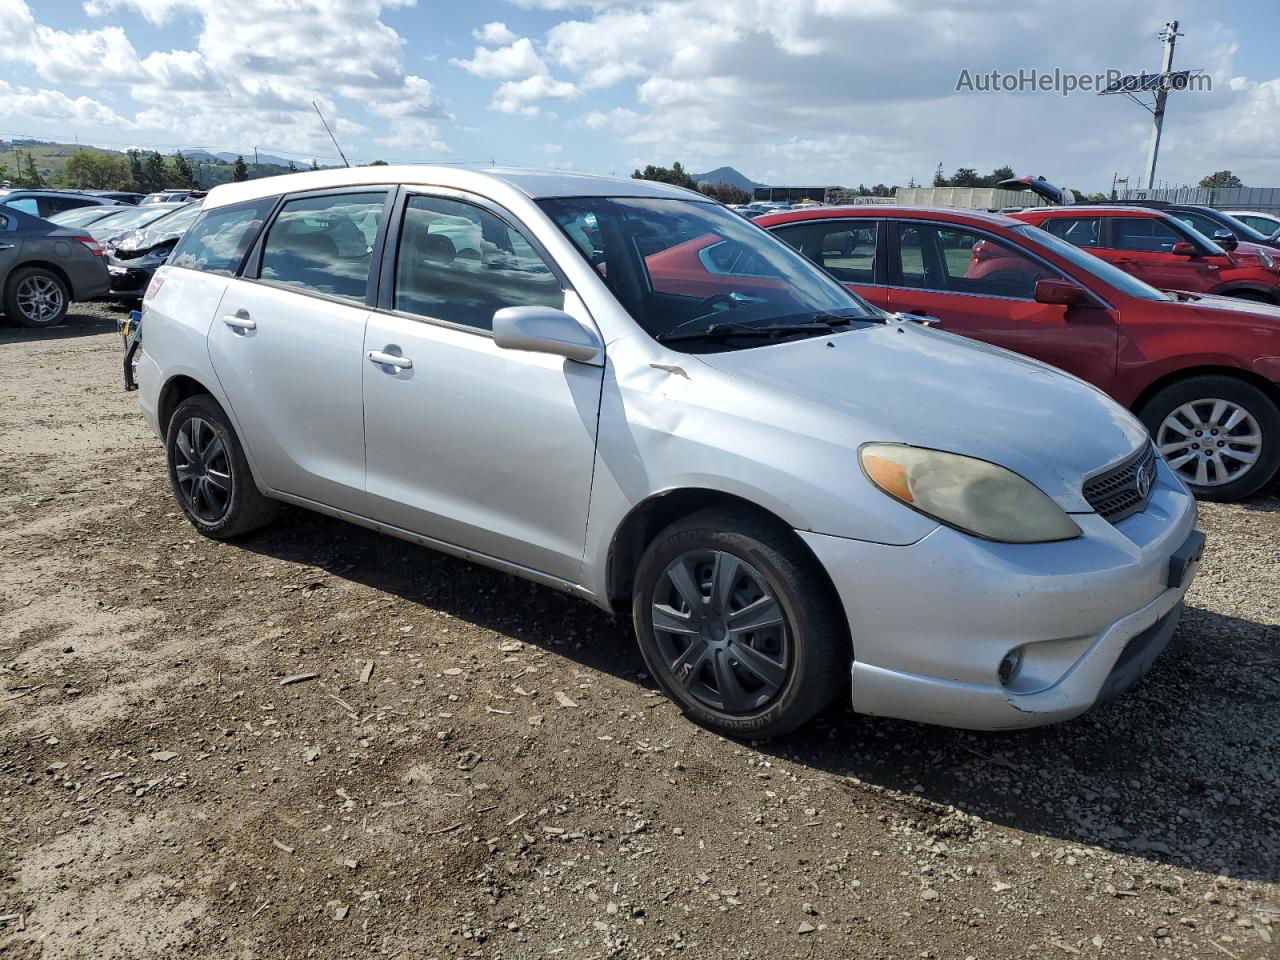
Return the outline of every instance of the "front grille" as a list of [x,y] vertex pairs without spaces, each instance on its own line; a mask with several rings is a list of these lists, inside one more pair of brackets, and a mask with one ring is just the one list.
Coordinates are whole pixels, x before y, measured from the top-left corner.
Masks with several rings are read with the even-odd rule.
[[1083,488],[1084,497],[1095,511],[1114,525],[1146,507],[1156,478],[1156,465],[1154,448],[1149,444],[1118,466],[1085,480]]

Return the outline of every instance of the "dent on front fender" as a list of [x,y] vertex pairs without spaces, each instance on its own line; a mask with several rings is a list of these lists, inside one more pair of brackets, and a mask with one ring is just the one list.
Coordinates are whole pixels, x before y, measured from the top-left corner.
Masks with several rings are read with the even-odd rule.
[[920,540],[937,524],[891,501],[868,484],[857,465],[858,439],[841,420],[815,407],[743,382],[703,364],[695,356],[672,354],[660,358],[630,356],[625,343],[612,352],[602,387],[600,423],[584,573],[590,589],[601,585],[610,542],[621,521],[637,505],[656,494],[689,488],[719,491],[746,500],[772,513],[794,528],[889,544],[908,544]]

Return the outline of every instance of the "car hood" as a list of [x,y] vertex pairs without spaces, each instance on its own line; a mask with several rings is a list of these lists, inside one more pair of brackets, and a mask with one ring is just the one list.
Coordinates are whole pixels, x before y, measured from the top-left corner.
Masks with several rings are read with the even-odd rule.
[[1125,409],[1092,386],[1057,369],[1010,352],[909,322],[893,323],[768,347],[699,355],[699,359],[719,371],[827,408],[857,423],[854,432],[863,441],[899,442],[972,456],[1002,465],[1030,480],[1068,511],[1091,512],[1080,487],[1084,478],[1122,460],[1149,441],[1145,428]]
[[1177,319],[1190,319],[1181,314],[1187,307],[1195,311],[1191,316],[1209,321],[1240,321],[1280,334],[1280,307],[1274,304],[1235,297],[1182,291],[1168,291],[1177,298],[1175,302],[1161,306],[1176,313]]
[[157,246],[180,239],[184,231],[166,227],[163,218],[151,226],[126,231],[111,238],[110,242],[112,247],[121,251],[138,252],[149,250]]

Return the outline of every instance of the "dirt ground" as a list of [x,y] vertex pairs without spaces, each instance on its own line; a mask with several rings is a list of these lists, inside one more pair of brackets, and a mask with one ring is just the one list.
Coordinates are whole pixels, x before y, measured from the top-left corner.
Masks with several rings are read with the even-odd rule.
[[1280,950],[1280,499],[1203,508],[1210,546],[1178,637],[1147,680],[1119,700],[1067,725],[1015,734],[983,735],[857,716],[839,706],[803,732],[767,745],[729,742],[687,723],[646,677],[627,625],[555,592],[328,519],[289,508],[274,526],[236,544],[200,539],[180,515],[168,491],[161,449],[120,387],[119,348],[109,307],[78,307],[68,326],[41,333],[0,329],[0,955],[17,958],[660,958],[1278,958]]

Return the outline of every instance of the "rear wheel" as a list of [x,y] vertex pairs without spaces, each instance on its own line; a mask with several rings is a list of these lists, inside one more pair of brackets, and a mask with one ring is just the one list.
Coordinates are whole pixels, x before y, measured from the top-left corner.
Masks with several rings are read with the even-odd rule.
[[259,492],[251,474],[242,448],[227,417],[215,400],[207,394],[198,394],[180,402],[170,419],[166,435],[166,446],[171,484],[174,495],[188,519],[199,532],[214,539],[226,539],[246,533],[264,525],[274,518],[279,505]]
[[1265,487],[1280,466],[1280,411],[1274,401],[1254,385],[1228,376],[1206,375],[1188,379],[1162,389],[1143,408],[1140,415],[1170,467],[1187,483],[1198,498],[1228,502],[1246,497]]
[[713,509],[682,519],[660,533],[642,556],[634,583],[633,618],[642,653],[654,679],[692,720],[730,736],[770,737],[792,731],[820,712],[848,682],[849,657],[844,617],[823,572],[788,530],[744,510]]
[[63,321],[70,305],[70,295],[65,283],[57,274],[40,267],[26,267],[14,271],[6,287],[4,297],[4,311],[11,320],[25,327],[40,328],[57,325]]

